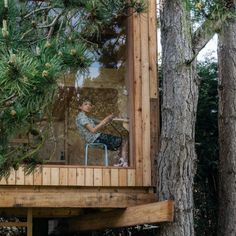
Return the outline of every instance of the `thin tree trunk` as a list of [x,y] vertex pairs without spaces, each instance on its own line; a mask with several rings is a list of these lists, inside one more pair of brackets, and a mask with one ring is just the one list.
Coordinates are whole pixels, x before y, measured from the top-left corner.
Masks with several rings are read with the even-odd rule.
[[172,199],[175,201],[175,222],[161,226],[160,236],[194,236],[193,217],[193,195],[192,190],[194,173],[195,147],[195,131],[196,110],[198,95],[198,88],[196,78],[195,62],[188,64],[186,63],[193,55],[191,40],[191,23],[188,16],[186,1],[180,0],[164,0],[161,12],[161,21],[162,47],[163,84],[162,124],[161,139],[161,147],[158,159],[158,178],[157,189],[159,200]]
[[[218,236],[236,236],[236,19],[231,19],[224,25],[220,34],[219,35],[218,54],[219,62],[219,138],[220,150],[219,185],[219,205]],[[234,8],[236,4],[233,0],[231,2],[234,6],[232,10],[235,14]]]

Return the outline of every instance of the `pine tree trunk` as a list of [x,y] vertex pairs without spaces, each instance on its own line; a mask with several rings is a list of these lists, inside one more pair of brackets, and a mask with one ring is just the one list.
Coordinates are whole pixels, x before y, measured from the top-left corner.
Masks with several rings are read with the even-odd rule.
[[158,159],[158,178],[157,189],[159,200],[172,199],[175,201],[175,216],[174,223],[166,224],[161,227],[160,236],[194,236],[193,217],[193,187],[195,151],[194,143],[195,143],[195,131],[196,110],[198,95],[198,88],[196,78],[195,62],[190,64],[186,63],[192,56],[191,31],[191,23],[188,16],[186,1],[180,0],[164,0],[161,12],[161,21],[163,73],[163,93],[162,116],[161,147]]
[[218,236],[236,236],[236,52],[236,22],[234,18],[224,25],[219,36],[218,52],[219,64],[219,135],[220,153],[219,182],[219,205]]

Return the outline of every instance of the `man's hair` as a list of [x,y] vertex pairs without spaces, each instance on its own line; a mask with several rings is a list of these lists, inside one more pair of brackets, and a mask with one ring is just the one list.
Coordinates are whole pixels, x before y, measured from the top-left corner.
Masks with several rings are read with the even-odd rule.
[[92,100],[88,97],[81,97],[80,99],[79,97],[78,104],[79,106],[83,106],[81,105],[85,102],[91,102],[89,103],[93,104]]

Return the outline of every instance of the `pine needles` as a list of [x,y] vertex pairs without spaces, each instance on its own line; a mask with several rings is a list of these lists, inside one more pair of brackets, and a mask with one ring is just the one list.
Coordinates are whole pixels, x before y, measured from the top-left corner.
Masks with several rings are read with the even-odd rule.
[[[33,170],[37,165],[42,163],[37,154],[44,143],[49,129],[49,126],[44,129],[39,129],[39,123],[42,118],[50,119],[52,115],[52,105],[58,90],[58,84],[61,76],[69,70],[78,71],[78,73],[84,73],[94,60],[94,52],[97,48],[98,43],[103,43],[100,36],[102,32],[108,29],[113,30],[112,25],[116,24],[117,18],[124,18],[130,15],[130,8],[138,12],[143,11],[145,7],[142,1],[110,0],[71,0],[67,1],[59,0],[53,0],[45,2],[37,1],[25,1],[8,0],[4,1],[0,1],[0,21],[2,29],[0,35],[0,176],[8,175],[11,168],[18,168],[20,164],[24,164],[28,170]],[[18,136],[20,135],[29,141],[20,145],[13,145],[9,143],[10,139]]]

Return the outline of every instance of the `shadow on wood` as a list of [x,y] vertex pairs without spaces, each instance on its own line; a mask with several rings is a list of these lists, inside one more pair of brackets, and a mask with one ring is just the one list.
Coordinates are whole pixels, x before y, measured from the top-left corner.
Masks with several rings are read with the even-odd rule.
[[75,219],[68,219],[69,232],[82,231],[95,230],[99,230],[107,228],[114,228],[131,226],[145,224],[149,224],[163,222],[169,222],[173,221],[174,202],[169,200],[168,201],[164,201],[135,206],[129,207],[125,209],[120,209],[114,210],[107,212],[88,214],[89,215],[79,217]]

